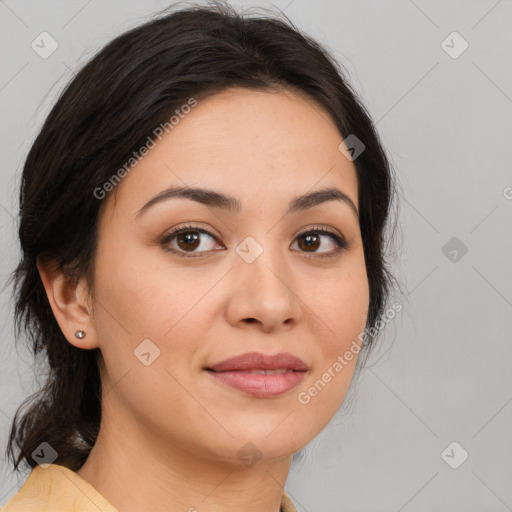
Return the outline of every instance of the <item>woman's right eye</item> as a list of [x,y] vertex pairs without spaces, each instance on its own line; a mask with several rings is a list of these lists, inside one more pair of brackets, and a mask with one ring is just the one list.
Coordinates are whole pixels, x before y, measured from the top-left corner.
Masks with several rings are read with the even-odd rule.
[[[212,234],[205,230],[196,226],[186,226],[175,229],[163,236],[161,243],[164,249],[184,257],[198,257],[194,253],[207,252],[211,250],[219,250],[212,248],[217,240]],[[204,238],[211,239],[205,241]],[[199,248],[203,250],[195,250]]]

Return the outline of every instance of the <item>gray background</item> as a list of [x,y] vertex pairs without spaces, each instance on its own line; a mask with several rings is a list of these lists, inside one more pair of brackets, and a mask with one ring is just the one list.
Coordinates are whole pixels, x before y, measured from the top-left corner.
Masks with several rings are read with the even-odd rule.
[[[349,73],[349,79],[363,98],[388,149],[401,184],[397,254],[392,267],[404,287],[402,312],[389,324],[371,366],[361,374],[350,411],[338,415],[308,447],[305,459],[292,467],[286,488],[300,512],[391,511],[512,511],[512,374],[510,367],[512,352],[512,241],[510,223],[512,212],[511,134],[512,130],[512,1],[453,1],[399,0],[377,1],[277,0],[273,2],[300,27],[328,46]],[[18,181],[24,157],[51,105],[75,68],[116,35],[170,3],[159,1],[0,1],[1,74],[0,83],[1,132],[0,213],[2,282],[13,268],[17,257],[15,213]],[[6,288],[0,296],[1,315],[0,439],[3,447],[15,408],[39,385],[29,354],[14,348],[10,291]],[[0,507],[15,493],[24,479],[0,461]],[[45,60],[31,49],[31,43],[42,31],[48,31],[60,46]],[[465,52],[453,59],[441,44],[455,30],[470,44]],[[447,42],[453,55],[461,50],[463,40],[451,37]],[[271,3],[257,0],[233,5],[272,7]],[[463,448],[470,455],[456,470],[449,466],[460,463]],[[453,452],[444,448],[457,441]]]

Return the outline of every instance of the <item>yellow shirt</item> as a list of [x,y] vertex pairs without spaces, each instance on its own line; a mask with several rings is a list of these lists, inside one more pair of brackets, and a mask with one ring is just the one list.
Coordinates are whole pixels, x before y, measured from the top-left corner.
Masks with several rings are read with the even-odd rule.
[[[89,483],[74,472],[63,466],[55,464],[49,464],[44,467],[38,466],[33,468],[27,479],[19,491],[5,505],[0,512],[119,512],[116,508]],[[285,491],[282,496],[280,512],[298,512]]]

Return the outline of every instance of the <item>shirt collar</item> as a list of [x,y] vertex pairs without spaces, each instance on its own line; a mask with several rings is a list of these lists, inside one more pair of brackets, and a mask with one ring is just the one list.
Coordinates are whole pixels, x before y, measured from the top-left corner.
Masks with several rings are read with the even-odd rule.
[[[1,512],[9,512],[22,509],[23,505],[29,505],[34,508],[47,509],[56,512],[119,512],[100,492],[75,472],[62,465],[54,464],[43,464],[34,467],[25,482],[17,493],[6,503]],[[283,492],[280,507],[280,512],[298,512],[286,492]]]

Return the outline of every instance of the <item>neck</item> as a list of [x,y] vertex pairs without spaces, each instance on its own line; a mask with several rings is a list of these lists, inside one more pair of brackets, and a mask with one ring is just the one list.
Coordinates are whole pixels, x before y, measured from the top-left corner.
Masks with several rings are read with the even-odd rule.
[[251,466],[240,461],[235,462],[200,454],[192,447],[180,446],[155,435],[148,436],[146,431],[124,426],[113,430],[104,415],[97,441],[85,463],[77,474],[92,485],[121,512],[163,512],[176,511],[199,512],[279,512],[280,504],[291,462],[292,455],[273,460],[261,460]]

